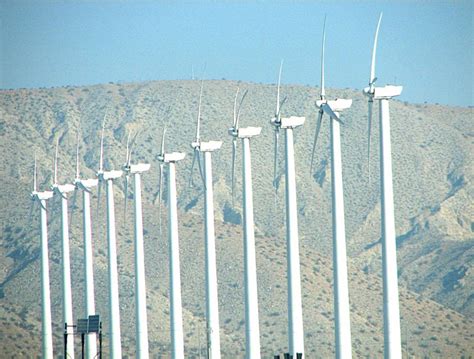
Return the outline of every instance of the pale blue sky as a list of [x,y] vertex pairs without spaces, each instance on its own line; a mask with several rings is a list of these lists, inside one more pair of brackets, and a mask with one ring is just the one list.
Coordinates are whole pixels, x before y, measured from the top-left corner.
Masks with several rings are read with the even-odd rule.
[[467,106],[473,104],[473,6],[471,1],[318,1],[271,2],[234,1],[218,2],[190,1],[173,3],[165,1],[134,2],[130,1],[18,1],[0,0],[1,26],[1,63],[0,88],[42,87],[150,80],[191,78],[193,66],[197,77],[206,63],[206,78],[222,78],[274,84],[276,80],[280,59],[285,58],[283,82],[319,85],[320,48],[323,18],[327,13],[326,83],[328,87],[361,89],[368,83],[371,47],[379,11],[384,12],[380,35],[377,62],[378,85],[395,82],[404,85],[402,100]]

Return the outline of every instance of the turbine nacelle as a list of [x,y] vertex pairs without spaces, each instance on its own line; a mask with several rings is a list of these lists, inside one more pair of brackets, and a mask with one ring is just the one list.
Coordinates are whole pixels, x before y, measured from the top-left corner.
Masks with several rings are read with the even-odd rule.
[[201,142],[200,145],[200,151],[203,152],[211,152],[220,149],[222,145],[222,141],[208,141],[206,142]]
[[171,152],[173,153],[168,153],[160,154],[158,157],[158,161],[166,163],[175,162],[182,160],[185,158],[186,154],[181,152]]
[[389,99],[400,95],[403,89],[403,86],[387,85],[383,87],[374,87],[372,92],[370,86],[363,89],[363,94],[371,98],[376,100],[385,99]]
[[139,164],[129,165],[124,164],[123,169],[126,173],[132,173],[130,174],[138,173],[142,173],[147,171],[150,169],[151,165],[147,163],[137,163]]
[[111,171],[99,171],[97,174],[98,177],[100,181],[104,181],[116,179],[121,177],[123,173],[123,171],[119,170],[113,170]]
[[52,189],[54,193],[62,194],[71,192],[75,190],[75,186],[72,184],[67,184],[61,185],[57,184],[53,184],[51,188]]
[[98,184],[98,179],[87,179],[83,180],[79,179],[74,180],[74,184],[76,188],[90,192],[90,190],[92,187],[96,187]]
[[258,136],[261,132],[262,128],[260,127],[246,127],[242,128],[234,129],[236,128],[230,128],[228,131],[230,135],[236,138],[250,138],[256,136]]
[[276,117],[271,120],[274,125],[284,129],[293,128],[295,128],[303,125],[305,121],[305,117],[304,117],[290,116],[292,117],[285,118],[281,118],[279,122],[280,123],[276,122]]
[[45,191],[41,192],[33,191],[31,194],[32,199],[35,200],[47,200],[53,197],[53,192],[51,191]]
[[337,100],[332,100],[328,101],[324,100],[320,100],[316,101],[316,104],[318,108],[322,108],[324,104],[326,104],[335,112],[341,112],[346,109],[350,108],[352,104],[352,99],[335,99]]
[[331,117],[331,118],[340,121],[340,112],[351,107],[352,103],[352,99],[337,99],[328,101],[324,100],[320,100],[316,101],[317,107]]

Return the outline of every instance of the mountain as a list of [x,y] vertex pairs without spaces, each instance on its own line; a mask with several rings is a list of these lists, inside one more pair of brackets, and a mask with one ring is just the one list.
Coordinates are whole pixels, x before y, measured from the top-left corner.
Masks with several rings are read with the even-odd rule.
[[[84,177],[93,176],[98,166],[101,121],[107,108],[109,115],[105,135],[105,168],[119,168],[125,160],[125,144],[128,131],[139,131],[133,159],[151,163],[153,169],[143,176],[146,262],[150,348],[154,355],[169,353],[168,261],[166,225],[159,229],[159,205],[157,201],[159,140],[164,121],[171,120],[167,141],[169,151],[185,151],[189,156],[177,166],[184,325],[187,357],[198,357],[199,347],[204,354],[205,332],[203,221],[203,191],[195,172],[196,188],[188,188],[199,86],[199,82],[182,80],[42,89],[0,90],[0,146],[4,161],[1,171],[0,201],[1,205],[0,276],[0,322],[0,352],[30,357],[40,351],[39,222],[37,207],[30,215],[33,159],[36,152],[39,165],[39,188],[50,187],[55,140],[60,139],[59,181],[71,181],[74,177],[76,132],[80,130],[81,172]],[[474,280],[472,274],[474,261],[472,164],[473,142],[473,109],[426,104],[411,104],[394,100],[390,104],[402,334],[404,351],[416,356],[457,357],[474,353]],[[273,187],[273,132],[269,121],[273,115],[276,99],[275,86],[222,80],[204,82],[201,136],[203,140],[224,140],[223,148],[213,155],[221,335],[223,353],[230,358],[242,355],[244,350],[243,279],[241,216],[241,176],[237,175],[236,200],[233,207],[231,195],[231,139],[226,132],[232,121],[233,98],[237,87],[250,90],[242,109],[241,126],[262,126],[262,135],[252,140],[252,157],[262,352],[265,357],[287,350],[286,268],[283,146],[280,150],[276,206]],[[381,277],[378,123],[374,121],[369,177],[367,154],[367,103],[361,92],[351,89],[327,89],[328,98],[353,98],[353,106],[344,113],[341,133],[347,242],[348,246],[352,335],[355,357],[380,356],[383,350],[382,291]],[[284,85],[281,93],[289,97],[282,114],[306,116],[306,124],[295,131],[295,144],[305,336],[305,346],[309,357],[328,357],[334,351],[332,273],[331,195],[328,121],[324,122],[317,149],[314,173],[308,172],[317,111],[314,104],[320,89],[308,86]],[[133,228],[131,210],[124,219],[124,181],[117,181],[115,198],[118,230],[119,280],[124,355],[134,356],[134,327]],[[56,353],[60,352],[62,338],[59,212],[59,202],[48,202],[50,258],[53,313]],[[97,308],[107,329],[107,279],[105,217],[105,204],[98,205],[93,197],[94,268]],[[75,319],[83,317],[81,202],[78,197],[72,217],[71,249],[74,311]],[[162,219],[166,224],[166,212],[164,203]],[[237,174],[242,160],[238,152]]]

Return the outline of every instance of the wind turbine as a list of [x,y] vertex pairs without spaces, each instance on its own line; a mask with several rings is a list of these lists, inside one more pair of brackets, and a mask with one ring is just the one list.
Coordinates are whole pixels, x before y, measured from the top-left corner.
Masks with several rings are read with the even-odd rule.
[[289,350],[291,356],[296,357],[298,352],[304,355],[304,339],[302,309],[301,290],[300,269],[299,248],[297,214],[295,165],[294,154],[293,131],[296,128],[303,125],[305,121],[305,117],[299,117],[293,116],[286,118],[281,117],[281,108],[286,100],[286,97],[280,102],[280,90],[281,76],[283,61],[281,61],[277,89],[277,101],[275,117],[271,120],[271,124],[275,127],[275,146],[274,169],[274,178],[273,185],[277,188],[276,172],[278,151],[278,141],[280,128],[285,130],[285,158],[286,166],[285,171],[286,177],[286,205],[287,269],[288,291],[288,311],[289,319],[288,323],[289,343]]
[[53,359],[53,350],[52,327],[51,310],[50,287],[49,273],[48,250],[47,216],[46,203],[47,200],[53,197],[53,192],[49,191],[37,192],[37,167],[36,156],[35,154],[34,165],[33,188],[31,195],[34,205],[37,201],[40,205],[40,220],[41,260],[41,287],[42,309],[42,350],[43,358],[49,359]]
[[[88,317],[95,314],[94,278],[93,273],[93,261],[92,238],[91,218],[90,197],[92,188],[98,186],[98,179],[80,179],[79,156],[79,134],[78,132],[76,152],[76,177],[74,181],[75,189],[77,190],[81,190],[83,195],[83,230],[84,252],[84,272],[85,294],[85,316]],[[86,353],[85,357],[88,359],[93,359],[97,353],[97,346],[95,333],[86,334]]]
[[323,29],[323,33],[321,57],[321,90],[320,99],[316,102],[319,112],[313,146],[311,161],[311,174],[312,171],[315,149],[321,126],[322,119],[324,114],[328,115],[330,119],[330,130],[331,164],[332,208],[333,248],[334,301],[335,323],[336,351],[336,358],[352,358],[350,323],[350,312],[347,268],[346,245],[344,215],[342,168],[340,132],[340,125],[342,122],[340,118],[340,112],[351,107],[352,99],[338,99],[331,101],[326,100],[325,94],[324,71],[325,36],[325,19]]
[[117,259],[116,232],[115,225],[115,212],[114,203],[113,180],[122,177],[122,171],[118,170],[104,171],[103,166],[104,133],[105,129],[106,114],[102,123],[100,146],[99,168],[97,175],[99,181],[98,196],[98,203],[100,203],[100,191],[102,183],[106,185],[107,217],[108,262],[109,296],[109,354],[111,358],[122,358],[121,340],[120,319],[119,290],[118,282]]
[[394,210],[391,153],[389,100],[401,94],[403,87],[399,86],[387,85],[383,87],[375,87],[375,63],[378,35],[382,16],[381,12],[377,25],[373,47],[369,82],[369,86],[362,91],[368,98],[368,158],[370,158],[370,141],[373,100],[379,100],[380,152],[381,205],[382,243],[383,283],[384,321],[384,358],[401,358],[401,345],[400,324],[396,246],[396,240]]
[[[165,153],[165,144],[166,126],[163,131],[161,146],[161,152],[158,157],[158,161],[168,165],[168,228],[169,250],[170,284],[170,313],[171,329],[172,359],[184,359],[184,340],[183,335],[182,312],[181,289],[179,250],[178,221],[177,212],[176,175],[176,162],[183,160],[186,153],[175,152],[169,153]],[[161,195],[162,188],[160,187],[159,199]]]
[[[62,277],[63,311],[63,322],[68,324],[66,328],[65,328],[67,335],[74,335],[73,326],[73,319],[72,296],[71,285],[70,262],[69,232],[68,213],[68,199],[67,194],[74,191],[75,187],[71,184],[58,184],[58,161],[59,137],[56,143],[54,162],[54,173],[52,189],[54,195],[58,196],[61,200],[61,211],[62,259]],[[66,353],[69,358],[74,358],[74,340],[71,339],[67,341]]]
[[147,316],[146,301],[145,264],[143,238],[143,224],[142,209],[141,186],[141,174],[150,169],[150,164],[144,163],[131,164],[132,149],[134,141],[130,144],[130,133],[127,138],[126,159],[123,169],[126,174],[126,178],[125,203],[128,198],[128,179],[129,175],[133,175],[134,185],[134,215],[135,275],[135,289],[136,329],[136,358],[146,359],[149,357]]
[[198,156],[198,162],[200,165],[200,153],[203,153],[204,161],[204,166],[203,175],[205,195],[205,258],[206,296],[207,352],[210,359],[221,358],[220,348],[219,315],[217,276],[215,245],[214,212],[213,193],[212,170],[212,163],[211,154],[222,146],[222,141],[211,141],[205,142],[200,139],[201,102],[202,96],[203,82],[201,82],[201,87],[199,99],[198,115],[195,140],[191,143],[194,153],[194,159]]
[[232,186],[234,186],[234,177],[236,146],[237,139],[242,139],[243,161],[242,159],[243,182],[244,244],[244,275],[245,297],[246,346],[246,359],[257,359],[261,358],[260,347],[259,314],[258,309],[257,274],[255,248],[253,198],[251,166],[250,139],[259,135],[261,131],[261,127],[251,127],[239,128],[240,108],[247,92],[245,92],[241,100],[238,112],[236,110],[239,89],[237,89],[234,104],[234,113],[233,126],[227,131],[233,138],[232,167]]

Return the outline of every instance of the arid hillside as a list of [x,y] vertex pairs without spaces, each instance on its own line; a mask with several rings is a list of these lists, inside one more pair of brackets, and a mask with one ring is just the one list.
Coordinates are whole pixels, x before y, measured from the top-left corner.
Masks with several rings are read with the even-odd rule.
[[[168,150],[186,152],[188,157],[177,166],[184,324],[187,357],[198,357],[205,347],[204,288],[203,191],[197,170],[194,174],[196,187],[188,188],[199,90],[199,81],[161,81],[132,84],[110,84],[85,87],[0,91],[0,148],[4,158],[0,179],[0,235],[0,338],[0,352],[29,357],[40,351],[39,228],[38,207],[30,213],[34,152],[38,157],[40,190],[51,186],[54,143],[60,138],[59,175],[61,183],[74,180],[76,132],[80,131],[81,175],[93,177],[98,168],[101,121],[107,108],[109,115],[105,133],[105,168],[118,170],[124,162],[127,131],[140,131],[132,158],[151,163],[151,172],[144,174],[144,212],[150,348],[155,358],[169,353],[168,256],[165,201],[162,206],[163,229],[159,230],[158,175],[159,138],[167,115],[171,121],[167,139]],[[473,109],[424,104],[410,104],[393,100],[390,105],[402,331],[404,354],[433,357],[460,357],[474,354],[474,261],[472,161],[474,129]],[[272,186],[273,170],[273,129],[269,122],[275,110],[276,86],[220,80],[204,82],[201,135],[203,140],[224,140],[223,148],[213,155],[221,335],[224,357],[241,356],[244,350],[243,279],[241,217],[241,144],[238,148],[236,199],[232,205],[231,186],[231,139],[226,130],[231,126],[234,95],[237,87],[250,90],[242,109],[241,126],[262,126],[262,134],[252,141],[252,153],[262,354],[266,357],[286,351],[286,254],[285,243],[283,135],[280,148],[279,188],[276,200]],[[380,225],[378,122],[374,121],[369,177],[367,158],[367,102],[360,91],[352,89],[328,89],[328,97],[353,98],[353,106],[343,114],[342,150],[353,344],[355,357],[379,357],[383,351]],[[313,174],[309,168],[317,111],[318,88],[285,84],[281,94],[289,97],[282,114],[306,116],[306,123],[295,131],[295,144],[306,352],[310,358],[329,357],[334,349],[333,318],[330,157],[328,120],[323,123]],[[128,211],[124,218],[124,181],[118,180],[115,186],[123,342],[125,355],[134,356],[134,301],[132,192]],[[107,276],[105,218],[105,195],[98,207],[95,189],[92,205],[96,301],[107,332]],[[56,353],[62,341],[59,211],[59,200],[48,201],[52,298]],[[74,207],[71,197],[72,221],[71,249],[75,319],[83,317],[82,233],[82,207],[79,193]]]

